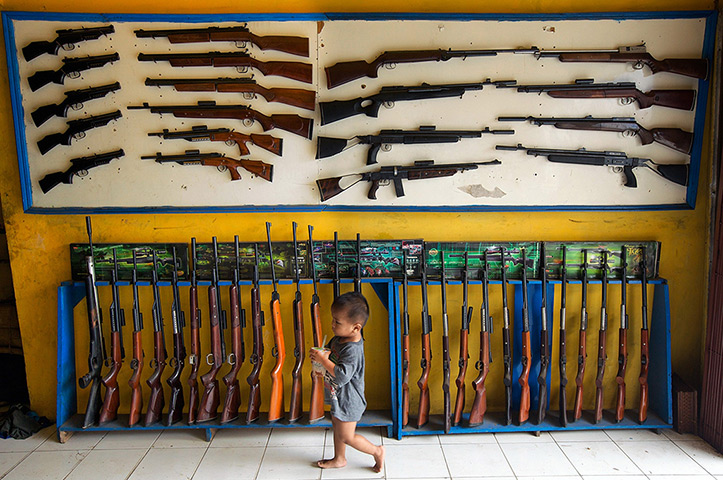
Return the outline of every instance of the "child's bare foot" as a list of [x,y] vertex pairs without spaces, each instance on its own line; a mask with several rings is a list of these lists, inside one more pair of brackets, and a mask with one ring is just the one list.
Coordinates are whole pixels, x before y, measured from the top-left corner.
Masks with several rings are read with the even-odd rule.
[[336,468],[341,468],[346,466],[346,459],[338,459],[336,457],[326,460],[321,460],[317,462],[317,466],[323,469]]
[[376,462],[373,468],[373,471],[377,473],[381,472],[383,468],[384,463],[385,451],[384,447],[380,445],[378,448],[378,452],[374,456],[375,462]]

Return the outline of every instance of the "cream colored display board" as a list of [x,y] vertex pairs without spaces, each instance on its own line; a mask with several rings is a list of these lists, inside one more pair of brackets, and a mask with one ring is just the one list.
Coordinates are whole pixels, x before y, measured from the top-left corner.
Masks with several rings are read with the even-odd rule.
[[[498,116],[586,117],[634,117],[644,128],[673,127],[693,132],[695,112],[655,106],[645,109],[613,99],[569,100],[488,86],[456,98],[396,102],[392,108],[381,107],[378,118],[361,115],[320,126],[319,108],[314,112],[258,98],[248,102],[240,93],[178,92],[172,87],[147,87],[145,78],[206,78],[252,76],[261,86],[315,89],[319,103],[375,95],[383,86],[462,83],[514,80],[519,84],[565,84],[589,77],[598,82],[634,82],[642,92],[658,89],[698,89],[697,79],[666,73],[657,74],[622,63],[563,63],[554,58],[537,59],[531,54],[500,53],[496,56],[397,65],[395,69],[380,67],[378,78],[364,78],[327,90],[324,68],[341,61],[372,60],[386,50],[445,49],[506,49],[535,46],[545,50],[608,49],[644,43],[654,58],[701,58],[706,26],[705,18],[665,19],[517,21],[470,20],[296,21],[259,21],[246,24],[256,35],[289,35],[309,37],[310,59],[248,45],[248,51],[259,60],[305,61],[314,64],[313,85],[253,71],[241,74],[233,68],[194,67],[174,68],[166,62],[138,62],[138,53],[240,51],[232,42],[171,44],[164,38],[135,38],[134,29],[194,28],[236,25],[240,23],[172,23],[166,22],[13,20],[24,125],[17,125],[25,134],[33,207],[49,208],[90,207],[273,207],[277,206],[426,207],[629,207],[686,204],[686,188],[665,180],[645,168],[634,169],[639,188],[625,188],[623,175],[608,167],[553,164],[544,157],[494,149],[496,145],[524,145],[530,147],[619,151],[661,163],[688,163],[690,157],[655,143],[643,147],[638,139],[617,133],[576,131],[497,121]],[[157,153],[179,154],[188,149],[223,153],[239,159],[238,148],[219,142],[190,142],[149,137],[148,132],[189,130],[198,125],[235,129],[241,133],[267,133],[283,139],[283,155],[279,157],[251,144],[249,158],[274,164],[274,175],[271,183],[240,169],[240,182],[212,167],[160,164],[140,157]],[[489,161],[498,158],[502,165],[485,166],[449,177],[403,182],[406,196],[396,197],[393,185],[380,187],[375,201],[367,198],[370,183],[360,182],[327,202],[320,202],[316,179],[373,171],[383,166],[409,165],[418,160],[434,160],[436,164]],[[398,145],[379,153],[377,166],[366,166],[367,145],[359,145],[330,158],[316,159],[316,135],[344,138],[378,133],[382,129],[414,130],[431,124],[442,130],[515,129],[515,135],[486,135],[450,144]],[[294,114],[315,119],[312,140],[278,129],[263,132],[258,122],[248,128],[239,120],[185,119],[125,108],[131,105],[188,105],[210,100],[223,104],[249,105],[265,114]],[[56,29],[115,25],[115,34],[76,44],[74,51],[42,56],[27,63],[18,52],[32,41],[54,39]],[[35,71],[60,68],[62,58],[118,52],[120,60],[101,68],[84,71],[79,79],[66,79],[64,86],[51,84],[31,93],[27,80]],[[117,82],[122,88],[100,100],[91,100],[79,111],[70,111],[67,119],[55,117],[36,128],[29,114],[42,105],[62,102],[66,91]],[[41,155],[36,144],[45,135],[66,130],[65,121],[119,110],[123,118],[88,132],[86,137]],[[37,181],[47,174],[68,169],[70,159],[118,149],[122,148],[126,155],[43,194]]]

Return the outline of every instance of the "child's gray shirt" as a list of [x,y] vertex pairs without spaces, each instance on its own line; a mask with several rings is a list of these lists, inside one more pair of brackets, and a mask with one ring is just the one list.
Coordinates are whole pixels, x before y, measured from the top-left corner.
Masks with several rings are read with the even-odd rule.
[[358,422],[366,409],[365,388],[364,378],[365,374],[364,346],[363,339],[356,342],[350,342],[342,343],[339,338],[334,336],[327,346],[331,349],[330,360],[335,363],[333,378],[327,371],[325,375],[325,400],[331,407],[331,414],[339,420]]

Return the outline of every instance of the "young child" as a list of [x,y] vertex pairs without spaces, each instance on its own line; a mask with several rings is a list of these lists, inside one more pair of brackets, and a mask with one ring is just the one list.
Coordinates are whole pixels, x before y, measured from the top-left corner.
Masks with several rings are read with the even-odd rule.
[[325,377],[325,401],[331,406],[332,426],[334,437],[334,458],[317,462],[319,468],[340,468],[346,465],[345,451],[347,445],[373,456],[376,462],[373,469],[376,473],[383,469],[384,455],[384,447],[374,445],[361,435],[355,434],[356,426],[366,408],[367,403],[364,392],[364,376],[365,368],[363,339],[361,333],[369,316],[369,306],[364,296],[358,293],[350,292],[339,296],[331,305],[333,337],[327,346],[331,351],[323,352],[312,349],[309,354],[310,359],[321,364],[326,370]]

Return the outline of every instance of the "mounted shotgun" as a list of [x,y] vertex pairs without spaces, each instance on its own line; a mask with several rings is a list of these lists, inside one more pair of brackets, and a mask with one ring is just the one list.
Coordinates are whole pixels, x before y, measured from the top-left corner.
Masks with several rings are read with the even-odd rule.
[[84,429],[97,423],[102,405],[100,385],[102,380],[101,371],[102,366],[107,358],[102,330],[102,314],[99,304],[95,273],[94,252],[92,240],[92,230],[90,217],[86,216],[86,224],[89,241],[90,256],[86,256],[87,275],[85,280],[86,294],[86,303],[88,315],[90,340],[88,363],[89,369],[88,373],[79,378],[79,386],[84,389],[90,386],[90,390],[83,425]]
[[548,285],[547,278],[545,248],[544,243],[541,243],[540,258],[541,286],[542,293],[541,300],[541,319],[540,342],[540,369],[537,381],[539,386],[538,405],[537,424],[540,425],[543,421],[546,415],[548,391],[547,386],[547,378],[551,357],[548,343],[549,337],[547,315],[547,289]]
[[648,400],[648,384],[647,380],[649,365],[649,338],[648,325],[647,302],[647,282],[646,259],[646,249],[644,245],[641,249],[641,260],[640,264],[641,270],[642,317],[641,340],[641,369],[639,378],[640,388],[639,415],[638,419],[641,424],[645,422],[647,418]]
[[560,378],[559,401],[559,416],[560,426],[567,427],[567,405],[566,388],[568,381],[566,373],[567,358],[566,355],[566,296],[567,280],[566,257],[566,246],[562,244],[561,281],[561,285],[559,345],[559,372]]
[[189,389],[189,402],[188,425],[196,423],[197,414],[199,403],[198,380],[198,372],[201,352],[200,345],[201,311],[198,307],[197,263],[196,240],[194,236],[191,240],[191,251],[192,265],[189,295],[190,310],[191,353],[188,358],[188,362],[191,368],[191,371],[188,379]]
[[124,311],[120,306],[119,288],[117,284],[118,278],[118,269],[117,264],[116,248],[113,249],[113,269],[111,273],[112,301],[109,309],[110,313],[111,342],[110,349],[111,353],[110,360],[110,370],[105,377],[102,378],[102,384],[107,388],[99,418],[99,426],[117,418],[117,411],[120,403],[119,388],[117,379],[125,354],[123,346],[122,331],[122,327],[125,326],[125,318]]
[[407,249],[403,249],[403,262],[402,266],[403,280],[402,287],[403,301],[402,324],[403,328],[402,337],[402,428],[408,424],[409,402],[409,371],[410,357],[409,324],[408,297]]
[[[314,291],[310,307],[313,346],[317,348],[323,347],[320,311],[320,299],[318,293],[316,272],[315,268],[313,235],[313,226],[308,225],[309,239],[309,255]],[[312,423],[324,418],[324,384],[323,375],[317,373],[312,370],[311,375],[311,388],[309,412],[309,422]]]
[[586,349],[586,333],[588,321],[588,317],[586,305],[587,303],[587,289],[588,285],[587,278],[587,250],[583,248],[583,261],[581,273],[582,287],[582,294],[578,354],[578,369],[575,381],[576,385],[576,391],[573,416],[573,421],[580,419],[582,415],[583,393],[583,389],[585,369],[585,364],[587,356]]
[[272,245],[270,237],[270,232],[271,222],[266,222],[267,237],[269,252],[269,259],[273,289],[270,304],[270,308],[274,339],[274,346],[272,349],[272,356],[276,358],[276,362],[271,372],[271,389],[268,422],[274,422],[284,417],[284,404],[283,375],[282,371],[285,358],[285,346],[283,332],[283,327],[280,309],[280,298],[277,288],[275,272],[275,264],[272,251]]
[[511,412],[512,404],[512,358],[510,334],[510,324],[508,302],[506,265],[505,256],[505,250],[501,246],[500,251],[501,277],[502,281],[503,317],[503,328],[502,332],[503,344],[503,361],[504,365],[503,380],[505,388],[505,416],[504,425],[512,425],[512,416]]
[[133,359],[131,360],[130,367],[133,372],[128,382],[131,389],[131,398],[129,414],[129,427],[132,427],[139,422],[143,403],[143,399],[141,385],[141,376],[144,359],[144,353],[142,347],[141,333],[143,329],[143,315],[140,310],[139,301],[139,294],[137,278],[137,252],[133,249],[133,270],[132,275],[133,297],[133,306],[132,311],[134,328],[132,337],[133,353]]
[[441,251],[441,275],[440,280],[442,303],[442,313],[443,335],[442,339],[443,345],[443,400],[444,432],[449,433],[451,429],[451,407],[450,384],[450,363],[448,323],[447,305],[446,282],[447,284],[444,251]]
[[263,134],[245,134],[226,128],[209,129],[206,125],[193,126],[191,130],[181,131],[171,131],[164,129],[160,132],[154,132],[148,133],[148,136],[157,136],[167,140],[172,139],[183,139],[190,142],[205,141],[221,141],[230,146],[235,144],[238,148],[241,156],[250,155],[251,152],[246,144],[251,143],[272,153],[278,156],[282,156],[283,139]]
[[604,382],[604,378],[606,358],[606,336],[608,319],[606,310],[608,278],[607,277],[607,251],[603,250],[601,262],[602,276],[602,293],[601,316],[601,321],[599,333],[598,360],[596,380],[596,395],[594,423],[598,423],[603,418]]
[[421,270],[421,284],[422,308],[421,317],[422,323],[421,344],[422,356],[420,364],[422,373],[417,383],[420,390],[419,404],[417,424],[417,428],[420,428],[426,424],[429,418],[430,402],[429,385],[428,385],[431,367],[431,355],[430,333],[432,329],[431,318],[428,312],[426,261],[425,245],[423,243],[420,266]]
[[302,370],[305,356],[304,352],[305,344],[302,295],[300,289],[300,271],[297,239],[296,235],[297,223],[292,221],[293,246],[294,250],[294,280],[296,284],[296,291],[292,306],[295,343],[294,351],[295,363],[292,373],[292,385],[290,397],[290,405],[287,417],[287,420],[291,423],[295,422],[300,419],[302,415],[303,395]]
[[461,422],[465,401],[465,381],[469,358],[468,347],[469,326],[471,319],[472,311],[472,307],[468,307],[468,294],[469,264],[468,251],[464,252],[463,285],[463,299],[461,321],[460,336],[459,371],[458,376],[455,381],[457,388],[457,393],[453,418],[452,425],[456,426]]
[[144,426],[149,426],[159,421],[161,417],[163,408],[165,404],[161,376],[166,364],[167,356],[163,323],[160,293],[158,286],[157,265],[156,251],[153,249],[152,256],[153,265],[152,272],[152,279],[153,299],[152,312],[154,332],[154,357],[152,358],[149,366],[155,370],[146,382],[151,390],[149,401],[144,423]]
[[531,367],[531,347],[529,325],[528,281],[527,277],[526,254],[526,250],[521,248],[522,258],[522,295],[523,299],[522,312],[521,361],[522,370],[517,382],[521,385],[519,415],[519,423],[522,424],[529,418],[530,402],[530,395],[529,378]]
[[621,250],[621,298],[619,339],[618,362],[618,371],[616,375],[617,390],[616,401],[616,422],[622,421],[625,413],[625,397],[626,391],[625,376],[627,365],[627,332],[629,324],[626,307],[627,301],[627,266],[626,249],[624,245]]
[[211,349],[211,353],[207,354],[206,360],[210,367],[209,371],[200,377],[204,388],[204,392],[201,398],[197,416],[197,422],[204,422],[217,418],[217,409],[220,403],[220,394],[217,376],[224,362],[226,355],[225,343],[223,337],[223,332],[226,327],[226,312],[222,308],[219,285],[218,250],[217,239],[214,235],[212,239],[213,245],[213,258],[212,281],[208,289]]
[[239,382],[237,377],[245,359],[245,347],[243,337],[243,329],[246,325],[245,311],[242,307],[240,292],[240,265],[239,238],[236,234],[234,238],[235,266],[233,273],[234,278],[229,290],[231,321],[232,351],[228,356],[227,360],[232,369],[223,377],[223,381],[226,386],[227,390],[220,422],[227,423],[238,418],[238,410],[241,402]]
[[181,307],[180,294],[178,286],[178,266],[175,247],[173,247],[173,270],[172,281],[173,301],[171,309],[174,354],[170,361],[170,366],[174,368],[173,374],[166,381],[171,388],[171,392],[167,422],[167,427],[171,425],[182,419],[184,403],[181,376],[182,371],[185,365],[186,353],[183,336],[183,329],[186,324],[185,319],[185,315]]
[[264,314],[261,308],[260,299],[259,264],[259,255],[258,244],[254,243],[254,252],[253,285],[250,292],[251,298],[252,332],[253,336],[252,353],[249,360],[253,366],[251,372],[247,378],[247,382],[250,386],[248,407],[246,418],[246,423],[249,424],[258,419],[259,415],[261,400],[260,381],[260,372],[262,367],[264,350],[263,339]]
[[490,334],[492,319],[489,313],[489,293],[488,289],[489,271],[489,266],[487,258],[487,249],[483,254],[484,266],[482,270],[482,303],[480,309],[481,330],[480,333],[480,348],[479,359],[476,365],[479,375],[471,384],[475,391],[475,396],[469,418],[469,425],[474,426],[482,424],[487,407],[487,401],[485,381],[489,372],[490,354]]

